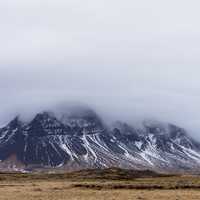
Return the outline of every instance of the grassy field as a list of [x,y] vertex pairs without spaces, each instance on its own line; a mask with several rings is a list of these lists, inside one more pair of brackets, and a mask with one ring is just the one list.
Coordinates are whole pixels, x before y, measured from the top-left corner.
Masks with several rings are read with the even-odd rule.
[[147,171],[142,173],[137,173],[114,169],[116,170],[98,171],[83,171],[74,173],[62,174],[6,174],[4,173],[0,174],[0,200],[74,200],[146,200],[193,200],[191,199],[200,200],[200,177],[187,175],[183,176],[179,175],[175,176],[161,176]]

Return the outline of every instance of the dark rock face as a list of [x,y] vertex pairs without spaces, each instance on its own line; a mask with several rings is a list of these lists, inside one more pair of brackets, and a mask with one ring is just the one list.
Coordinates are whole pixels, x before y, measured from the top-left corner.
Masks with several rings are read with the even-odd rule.
[[21,122],[18,117],[13,120],[6,126],[0,129],[0,160],[3,162],[13,155],[26,166],[30,166],[35,165],[39,167],[66,167],[66,169],[75,165],[80,168],[97,168],[116,167],[140,169],[150,169],[167,171],[174,170],[198,170],[200,166],[200,143],[189,137],[185,130],[170,124],[164,125],[161,123],[144,123],[141,129],[132,127],[126,123],[116,122],[112,127],[107,127],[96,113],[92,109],[74,113],[69,116],[64,116],[58,119],[53,114],[46,112],[37,114],[31,122],[27,123]]

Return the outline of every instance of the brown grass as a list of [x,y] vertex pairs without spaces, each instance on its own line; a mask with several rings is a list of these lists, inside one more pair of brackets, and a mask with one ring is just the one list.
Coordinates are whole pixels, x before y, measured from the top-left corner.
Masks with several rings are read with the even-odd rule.
[[78,171],[67,173],[29,173],[25,174],[21,173],[0,173],[0,181],[15,181],[15,180],[19,181],[40,180],[63,180],[80,181],[86,181],[84,180],[91,181],[97,180],[106,181],[110,180],[114,181],[118,181],[120,180],[122,181],[133,180],[137,178],[141,178],[162,177],[171,177],[174,175],[159,174],[155,172],[148,170],[138,171],[140,170],[133,170],[114,168],[111,168],[107,169],[91,169]]
[[[67,174],[0,174],[0,200],[73,200],[189,200],[200,200],[200,178],[197,176],[160,176],[160,175],[153,177],[150,176],[138,178],[134,177],[116,180],[117,175],[119,171],[115,170],[115,172],[111,171],[115,177],[113,180],[110,173],[110,179],[105,179],[104,174],[102,180],[98,174],[93,173],[87,171],[86,175],[90,174],[90,177],[85,176],[84,181],[82,172]],[[96,176],[98,177],[97,179],[93,178]]]

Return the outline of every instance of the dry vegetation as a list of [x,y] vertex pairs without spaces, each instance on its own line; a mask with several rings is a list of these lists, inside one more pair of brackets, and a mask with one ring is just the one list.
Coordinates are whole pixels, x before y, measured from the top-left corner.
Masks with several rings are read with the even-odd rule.
[[191,200],[193,199],[200,200],[200,177],[196,176],[183,176],[179,175],[175,176],[160,175],[150,171],[142,171],[144,172],[116,169],[111,169],[107,170],[87,170],[73,173],[57,174],[22,174],[18,173],[8,174],[4,173],[0,174],[0,200],[68,200],[167,200]]

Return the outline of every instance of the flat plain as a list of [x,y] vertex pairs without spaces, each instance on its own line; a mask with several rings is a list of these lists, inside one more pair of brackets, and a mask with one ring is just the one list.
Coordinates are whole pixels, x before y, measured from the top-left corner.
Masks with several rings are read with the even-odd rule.
[[163,176],[152,174],[149,172],[144,172],[142,177],[138,177],[142,174],[138,174],[128,173],[130,172],[117,169],[111,169],[104,171],[90,171],[92,170],[70,173],[56,173],[52,174],[38,173],[32,174],[10,173],[0,173],[0,200],[200,200],[200,177],[196,175],[167,175]]

